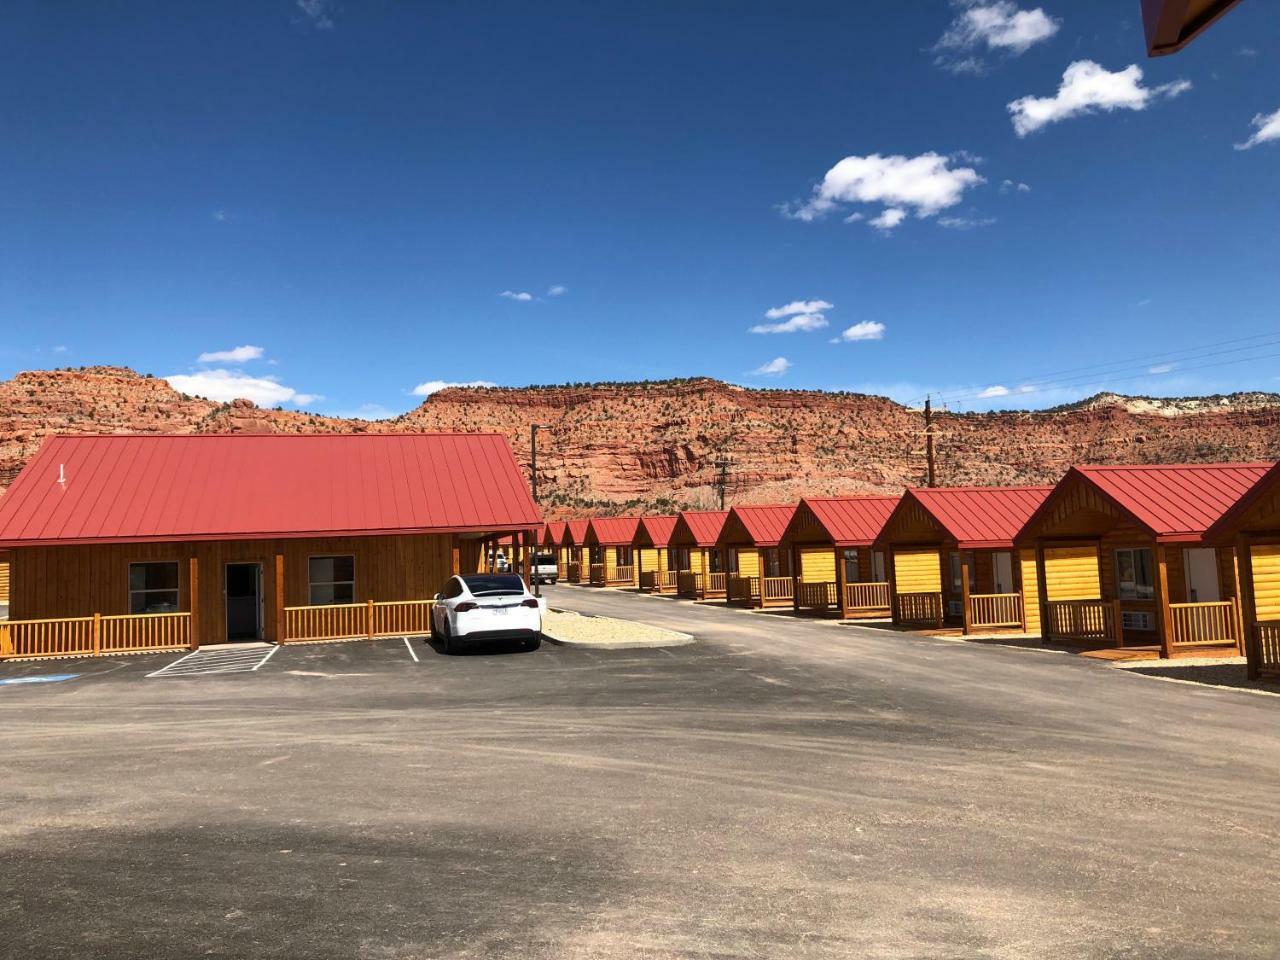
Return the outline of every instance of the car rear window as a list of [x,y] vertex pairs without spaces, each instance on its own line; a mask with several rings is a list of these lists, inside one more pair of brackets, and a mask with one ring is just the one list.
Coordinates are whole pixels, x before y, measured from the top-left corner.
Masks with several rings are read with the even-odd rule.
[[464,578],[467,588],[474,596],[491,595],[518,595],[524,593],[524,584],[521,577],[512,575],[473,575]]
[[554,565],[556,561],[554,554],[535,554],[533,561],[535,565]]

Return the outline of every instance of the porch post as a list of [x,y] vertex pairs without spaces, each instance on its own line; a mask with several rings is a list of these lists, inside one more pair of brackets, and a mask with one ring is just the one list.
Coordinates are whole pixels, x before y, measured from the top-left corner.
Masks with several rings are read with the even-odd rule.
[[847,618],[846,606],[846,593],[845,589],[846,579],[846,573],[842,549],[838,545],[834,549],[836,568],[836,588],[837,592],[836,609],[841,619]]
[[900,625],[900,615],[899,606],[896,600],[896,555],[893,545],[889,544],[885,549],[886,571],[889,587],[889,603],[892,623]]
[[1247,678],[1255,681],[1260,678],[1261,658],[1257,633],[1257,615],[1251,552],[1251,543],[1249,534],[1242,532],[1236,535],[1235,544],[1239,583],[1239,605],[1243,627],[1243,638],[1247,663]]
[[286,632],[285,611],[285,592],[284,555],[277,553],[274,560],[275,572],[275,596],[276,638],[278,644],[284,644],[288,639]]
[[968,635],[971,631],[970,589],[971,589],[969,570],[969,566],[964,552],[960,552],[961,585],[962,599],[962,635]]
[[1169,602],[1169,592],[1166,548],[1163,544],[1157,543],[1155,549],[1157,568],[1155,604],[1157,615],[1162,658],[1171,658],[1173,653],[1173,627]]
[[1035,542],[1036,598],[1040,613],[1042,644],[1051,641],[1051,623],[1049,616],[1047,585],[1047,577],[1043,541],[1038,538]]
[[189,635],[189,649],[194,650],[199,649],[199,592],[198,559],[193,555],[189,560],[189,608],[190,614],[188,623]]
[[789,551],[791,563],[791,573],[793,581],[793,610],[797,615],[800,610],[800,591],[801,575],[800,556],[798,547],[796,543],[792,542],[789,546]]

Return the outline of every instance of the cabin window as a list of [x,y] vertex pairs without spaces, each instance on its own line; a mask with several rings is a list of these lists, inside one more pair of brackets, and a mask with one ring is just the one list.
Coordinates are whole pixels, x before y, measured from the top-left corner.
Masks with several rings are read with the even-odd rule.
[[952,596],[959,596],[963,593],[962,562],[968,566],[969,580],[971,592],[976,588],[974,566],[974,558],[972,553],[966,553],[952,552],[950,556],[950,568],[952,584]]
[[708,561],[708,571],[711,573],[719,573],[724,572],[724,561],[722,553],[717,550],[712,550],[707,555]]
[[873,582],[881,583],[887,582],[885,556],[884,551],[874,551],[872,554],[872,578]]
[[309,604],[314,605],[350,604],[355,602],[354,591],[354,556],[342,555],[340,556],[314,556],[309,558]]
[[673,568],[677,571],[687,571],[691,569],[690,556],[690,550],[686,547],[676,547],[671,549],[671,557]]
[[736,549],[727,550],[728,570],[730,574],[736,575],[740,572],[739,563],[739,551]]
[[134,614],[179,612],[179,564],[175,562],[155,562],[133,563],[129,564],[129,613]]
[[858,554],[858,550],[856,549],[845,549],[842,553],[842,558],[844,566],[844,575],[846,583],[854,583],[861,582],[860,566]]
[[631,546],[619,546],[615,548],[615,565],[621,567],[633,565],[633,552]]
[[764,564],[764,576],[774,578],[783,576],[781,558],[781,551],[776,548],[767,548],[764,552],[763,558]]
[[1119,599],[1140,600],[1149,600],[1154,598],[1154,586],[1152,556],[1151,550],[1146,548],[1122,548],[1115,551],[1117,590]]

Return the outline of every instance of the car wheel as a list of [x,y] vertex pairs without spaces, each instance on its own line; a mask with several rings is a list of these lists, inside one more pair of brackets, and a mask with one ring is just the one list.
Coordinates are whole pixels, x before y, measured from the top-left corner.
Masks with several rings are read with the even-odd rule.
[[532,651],[539,649],[541,645],[541,635],[535,635],[532,639],[526,640],[523,645],[525,650]]
[[451,655],[459,653],[459,647],[456,641],[453,637],[446,621],[443,629],[442,640],[443,653]]

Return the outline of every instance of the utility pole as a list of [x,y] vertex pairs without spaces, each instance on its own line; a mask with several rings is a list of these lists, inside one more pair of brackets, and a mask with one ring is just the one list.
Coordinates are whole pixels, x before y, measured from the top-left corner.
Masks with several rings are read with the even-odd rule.
[[550,425],[534,423],[530,425],[530,445],[531,455],[530,478],[532,498],[536,504],[538,500],[537,457],[537,433],[539,429],[551,429]]
[[927,487],[932,488],[936,487],[936,477],[933,418],[932,414],[931,397],[926,395],[924,411],[926,442],[927,472]]
[[725,458],[721,458],[714,461],[714,465],[718,468],[720,472],[716,482],[719,489],[719,509],[724,510],[725,506],[727,482],[728,480],[728,468],[731,462]]

